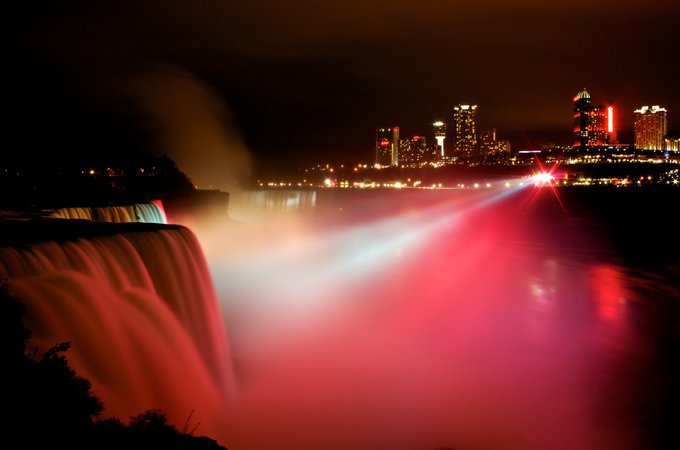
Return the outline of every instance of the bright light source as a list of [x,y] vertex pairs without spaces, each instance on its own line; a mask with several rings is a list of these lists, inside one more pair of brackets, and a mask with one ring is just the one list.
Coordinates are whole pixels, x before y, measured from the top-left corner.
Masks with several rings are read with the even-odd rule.
[[532,177],[533,181],[536,185],[542,185],[551,184],[551,183],[554,178],[550,173],[545,172],[541,172],[541,173],[536,174]]

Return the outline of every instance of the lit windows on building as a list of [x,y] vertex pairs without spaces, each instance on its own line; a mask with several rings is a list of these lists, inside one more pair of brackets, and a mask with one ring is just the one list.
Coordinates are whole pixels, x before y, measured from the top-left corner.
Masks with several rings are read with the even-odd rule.
[[439,159],[443,159],[446,157],[444,145],[444,141],[446,137],[446,125],[443,121],[438,121],[433,123],[434,135],[436,141]]
[[389,127],[385,128],[379,128],[376,130],[375,153],[375,164],[383,167],[390,166],[397,166],[399,163],[399,127]]
[[590,119],[589,130],[590,138],[587,146],[603,146],[607,145],[607,139],[608,135],[607,130],[607,109],[600,105],[593,105],[590,114]]
[[601,105],[591,105],[591,95],[584,89],[573,98],[574,104],[573,126],[574,136],[574,147],[585,148],[590,147],[607,146],[611,134],[608,130],[609,122],[609,109]]
[[664,139],[665,145],[665,149],[666,151],[675,152],[680,152],[680,138],[668,138],[668,137]]
[[477,105],[461,104],[454,106],[453,116],[455,129],[453,148],[453,155],[456,160],[469,162],[476,160],[478,156],[477,153],[476,121],[475,117],[476,113]]
[[574,142],[574,147],[587,147],[589,140],[589,133],[588,129],[589,119],[589,112],[591,108],[591,98],[589,93],[584,89],[574,97],[574,113],[573,120]]
[[399,166],[414,168],[420,167],[426,163],[429,158],[427,142],[425,136],[414,136],[410,139],[401,139],[399,145]]
[[478,149],[481,160],[486,163],[493,162],[497,162],[508,156],[510,152],[510,142],[507,140],[496,140],[496,129],[479,131]]
[[644,106],[634,111],[634,130],[635,136],[634,141],[636,150],[664,150],[667,131],[667,110],[657,105],[651,107]]

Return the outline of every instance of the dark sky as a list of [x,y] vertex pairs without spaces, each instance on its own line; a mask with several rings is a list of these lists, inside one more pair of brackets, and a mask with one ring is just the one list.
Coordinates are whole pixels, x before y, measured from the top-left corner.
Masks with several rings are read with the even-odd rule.
[[430,134],[434,120],[450,121],[454,103],[477,103],[480,129],[496,128],[500,138],[510,138],[514,149],[571,143],[572,97],[585,86],[596,103],[613,104],[619,111],[618,126],[627,137],[632,126],[632,111],[640,106],[658,104],[668,109],[670,131],[680,135],[680,32],[680,3],[676,0],[510,0],[464,1],[422,0],[418,2],[394,0],[320,2],[308,0],[279,0],[170,2],[158,0],[77,1],[23,1],[6,11],[5,94],[6,127],[12,146],[25,154],[97,154],[145,151],[170,154],[187,164],[216,168],[225,163],[246,166],[253,161],[284,162],[371,161],[375,127],[399,125],[403,135]]

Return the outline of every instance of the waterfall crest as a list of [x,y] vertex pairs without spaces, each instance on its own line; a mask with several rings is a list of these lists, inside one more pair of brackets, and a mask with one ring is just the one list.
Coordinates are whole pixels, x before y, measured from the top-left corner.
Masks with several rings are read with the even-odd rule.
[[148,203],[140,203],[128,205],[119,205],[100,207],[66,207],[57,209],[52,212],[50,217],[54,218],[69,219],[77,219],[86,220],[94,222],[109,222],[120,223],[137,222],[167,224],[167,218],[161,200],[154,200]]

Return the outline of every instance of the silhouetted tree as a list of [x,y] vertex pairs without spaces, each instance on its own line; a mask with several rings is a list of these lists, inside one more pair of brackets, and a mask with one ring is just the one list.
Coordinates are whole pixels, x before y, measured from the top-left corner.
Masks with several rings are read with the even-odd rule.
[[55,440],[68,441],[90,429],[102,410],[102,404],[90,391],[91,386],[89,381],[79,376],[70,367],[63,353],[71,347],[69,343],[60,343],[47,350],[42,356],[38,356],[38,349],[27,352],[25,347],[31,332],[22,324],[26,306],[10,295],[7,284],[3,283],[0,287],[0,314],[2,318],[3,342],[1,359],[11,363],[6,366],[3,403],[5,410],[7,433],[28,442],[37,442]]
[[151,409],[130,418],[130,423],[127,427],[117,418],[100,418],[103,406],[100,400],[91,394],[91,383],[79,375],[70,367],[64,354],[71,347],[69,342],[57,344],[39,356],[39,349],[27,350],[27,344],[31,336],[30,330],[24,326],[25,305],[10,294],[7,282],[0,281],[0,360],[3,368],[2,403],[4,416],[0,436],[17,447],[28,448],[54,447],[67,445],[72,448],[118,449],[124,446],[172,449],[202,449],[227,450],[211,438],[194,436],[180,432],[170,424],[164,412],[156,409]]

